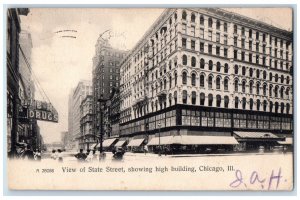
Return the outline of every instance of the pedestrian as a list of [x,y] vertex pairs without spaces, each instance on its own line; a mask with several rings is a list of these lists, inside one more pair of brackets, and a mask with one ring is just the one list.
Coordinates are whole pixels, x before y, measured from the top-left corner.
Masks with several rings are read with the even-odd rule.
[[22,158],[28,160],[34,160],[34,154],[33,150],[32,150],[30,145],[27,145],[23,154],[22,153]]
[[83,149],[80,149],[80,152],[75,155],[75,156],[79,162],[84,162],[86,158],[87,157],[85,153],[83,153]]
[[145,156],[148,151],[148,146],[146,145],[144,145],[144,152]]
[[95,148],[92,152],[93,152],[93,161],[97,161],[97,156]]
[[58,159],[57,158],[56,150],[52,150],[51,158],[54,160]]
[[35,153],[35,160],[37,161],[41,161],[41,152],[37,149]]
[[86,156],[88,156],[90,152],[90,149],[87,149]]
[[86,160],[88,162],[92,162],[93,158],[93,152],[91,151],[89,151],[89,155],[88,153]]
[[61,162],[63,162],[63,157],[61,149],[56,150],[58,151],[57,158],[58,156],[58,161]]

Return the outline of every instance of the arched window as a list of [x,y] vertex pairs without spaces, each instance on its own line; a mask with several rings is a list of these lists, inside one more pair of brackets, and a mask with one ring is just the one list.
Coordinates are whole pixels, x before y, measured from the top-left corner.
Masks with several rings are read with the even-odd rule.
[[287,76],[286,81],[287,84],[289,84],[290,80],[289,76]]
[[224,32],[227,32],[227,23],[225,23],[223,24],[224,30]]
[[249,76],[252,77],[253,75],[253,69],[251,67],[249,70]]
[[245,111],[246,107],[246,99],[247,98],[243,97],[242,102],[242,107]]
[[227,91],[228,91],[228,79],[226,77],[224,80],[224,90]]
[[209,70],[213,70],[213,61],[211,60],[209,60]]
[[191,18],[191,22],[195,22],[195,15],[196,14],[192,13]]
[[195,86],[196,84],[196,76],[193,72],[192,74],[192,77],[191,82],[192,86]]
[[289,88],[287,88],[286,91],[286,97],[289,98]]
[[195,105],[196,103],[196,92],[194,90],[192,93],[192,97],[191,101],[192,99],[192,104]]
[[205,105],[205,94],[204,93],[200,93],[200,105]]
[[267,108],[267,101],[265,99],[263,102],[263,111],[266,112]]
[[278,113],[279,105],[279,103],[277,102],[275,102],[275,113]]
[[267,84],[264,84],[263,87],[263,95],[266,96],[267,94]]
[[250,98],[249,104],[250,110],[253,110],[253,105],[254,103],[252,98]]
[[175,13],[174,16],[175,22],[177,19],[177,13]]
[[269,74],[269,80],[272,81],[273,76],[271,72]]
[[196,58],[193,56],[191,60],[191,64],[193,68],[194,67],[196,66]]
[[200,61],[200,68],[203,69],[205,68],[205,61],[202,57]]
[[278,86],[275,86],[275,90],[274,91],[275,97],[278,97]]
[[246,67],[244,65],[242,68],[242,75],[244,75],[245,77],[246,73]]
[[258,68],[256,71],[256,78],[259,78],[260,76],[260,72]]
[[284,113],[284,103],[281,103],[280,108],[281,106],[281,113]]
[[185,55],[183,55],[182,59],[182,63],[183,65],[187,65],[187,56]]
[[213,23],[213,22],[212,18],[209,18],[208,21],[208,26],[211,27],[212,27]]
[[204,25],[204,18],[201,14],[200,19],[200,24],[203,25]]
[[260,84],[261,83],[257,82],[256,87],[256,94],[259,95],[260,93]]
[[235,74],[238,74],[239,69],[237,64],[236,66],[235,64],[234,72],[235,70]]
[[286,105],[286,114],[289,114],[290,110],[290,104],[288,102]]
[[167,82],[165,78],[164,81],[164,89],[166,89]]
[[171,26],[172,22],[172,18],[169,19],[169,23]]
[[274,102],[270,101],[269,108],[270,112],[274,111],[273,110],[273,103]]
[[261,110],[260,109],[260,100],[258,98],[256,105],[257,103],[257,111]]
[[170,74],[169,81],[169,89],[172,88],[172,76]]
[[224,107],[227,108],[228,108],[229,102],[229,98],[230,97],[226,96],[224,98]]
[[183,10],[182,15],[182,19],[185,20],[186,20],[187,15],[185,10],[184,12]]
[[242,92],[245,93],[246,91],[246,81],[243,81],[242,84]]
[[174,103],[177,104],[177,91],[175,91],[174,94]]
[[275,82],[278,82],[278,74],[275,74]]
[[204,75],[202,73],[200,76],[200,87],[204,87],[205,86]]
[[236,79],[234,83],[235,88],[235,92],[238,92],[238,80]]
[[224,73],[228,73],[229,68],[227,63],[225,63],[224,68]]
[[237,34],[237,25],[234,25],[234,33]]
[[235,108],[238,109],[239,105],[238,107],[239,103],[239,98],[237,97],[235,97]]
[[280,94],[280,98],[282,98],[283,100],[284,96],[284,87],[281,87]]
[[208,88],[211,89],[212,89],[212,87],[213,77],[211,76],[209,76],[208,81]]
[[217,77],[216,80],[216,89],[220,89],[220,81],[221,83],[220,77]]
[[183,104],[186,104],[187,102],[187,91],[185,90],[183,90],[182,95],[182,100]]
[[169,70],[173,69],[172,68],[172,63],[173,62],[169,61]]
[[220,72],[221,70],[221,66],[220,62],[217,62],[217,71]]
[[267,72],[265,71],[263,71],[263,79],[265,79],[266,81],[267,76]]
[[217,101],[217,105],[215,106],[220,107],[221,107],[221,96],[219,95],[216,96]]
[[281,83],[284,83],[284,75],[281,75]]
[[271,84],[269,87],[269,96],[272,97],[272,92],[273,86]]
[[220,22],[221,21],[217,20],[216,25],[216,29],[219,30],[220,30]]
[[182,74],[182,84],[187,84],[187,74],[188,73],[184,72]]
[[253,92],[253,83],[254,82],[250,81],[249,86],[249,93],[252,94]]
[[209,106],[213,106],[213,95],[211,94],[208,95]]
[[175,72],[174,77],[175,87],[177,84],[177,72],[176,74]]

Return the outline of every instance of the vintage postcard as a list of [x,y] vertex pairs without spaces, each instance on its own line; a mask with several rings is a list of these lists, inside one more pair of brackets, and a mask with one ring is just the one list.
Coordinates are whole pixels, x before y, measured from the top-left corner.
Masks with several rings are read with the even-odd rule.
[[11,8],[6,9],[6,55],[7,103],[6,139],[8,188],[11,190],[155,190],[286,191],[294,190],[294,115],[293,34],[293,7],[243,8],[192,7],[188,8]]

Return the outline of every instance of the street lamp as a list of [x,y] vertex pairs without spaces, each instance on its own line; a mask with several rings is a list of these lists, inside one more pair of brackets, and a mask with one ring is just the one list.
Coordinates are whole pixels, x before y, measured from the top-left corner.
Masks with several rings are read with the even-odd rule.
[[100,131],[99,129],[100,133],[99,135],[100,137],[100,153],[104,152],[103,151],[103,111],[104,107],[103,103],[106,103],[107,100],[110,100],[108,99],[103,99],[103,94],[101,94],[101,98],[98,99],[99,104],[100,103],[99,107],[100,105],[100,116],[101,120],[100,127]]
[[160,136],[160,124],[161,126],[160,122],[158,123],[159,133],[158,131],[159,135],[158,133],[159,139],[159,156],[161,156],[161,149]]

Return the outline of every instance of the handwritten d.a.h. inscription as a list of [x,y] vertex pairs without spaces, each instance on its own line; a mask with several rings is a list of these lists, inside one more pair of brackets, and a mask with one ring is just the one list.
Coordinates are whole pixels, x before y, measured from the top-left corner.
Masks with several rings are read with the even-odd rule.
[[232,188],[247,189],[249,188],[249,186],[259,187],[263,190],[277,190],[282,182],[286,182],[287,180],[282,176],[282,172],[280,167],[279,169],[274,170],[274,168],[270,173],[270,175],[264,176],[262,176],[259,172],[255,171],[255,170],[250,173],[250,178],[245,178],[242,171],[238,169],[235,171],[235,175],[234,180],[228,185]]

